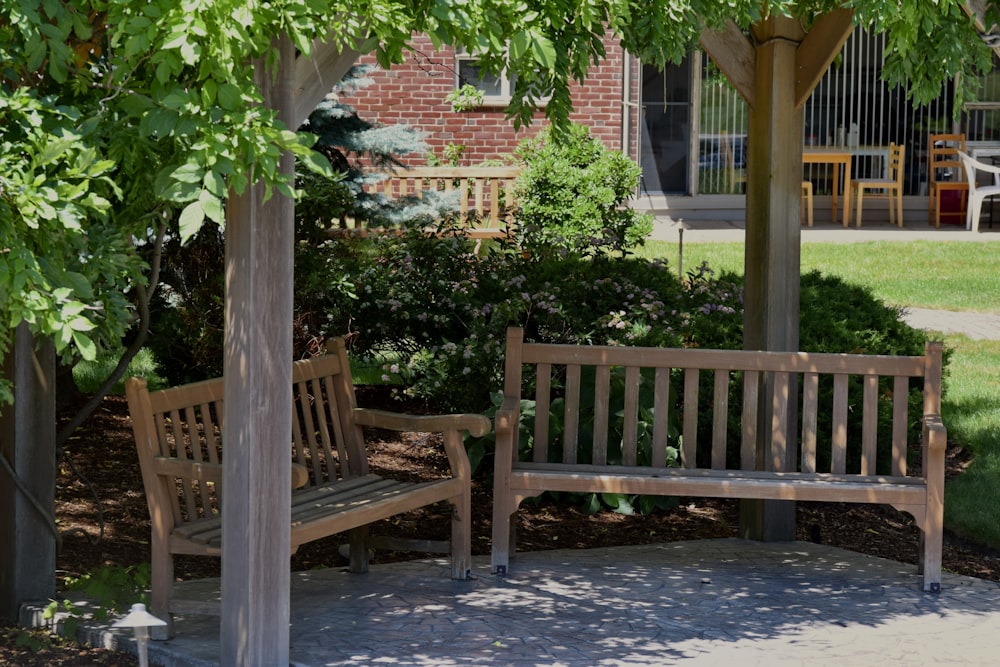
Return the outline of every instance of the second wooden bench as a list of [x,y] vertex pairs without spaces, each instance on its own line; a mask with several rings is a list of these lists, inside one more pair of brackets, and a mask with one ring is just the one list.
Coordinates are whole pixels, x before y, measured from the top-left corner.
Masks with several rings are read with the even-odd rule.
[[[922,534],[923,589],[936,592],[940,588],[946,432],[940,417],[942,344],[928,343],[924,356],[889,356],[536,344],[525,342],[522,329],[512,328],[507,333],[503,403],[495,418],[496,439],[492,571],[506,574],[513,546],[512,517],[523,500],[548,491],[888,504],[912,515]],[[911,381],[920,385],[920,466],[916,475],[907,465]],[[534,401],[534,418],[522,425],[523,400]],[[832,423],[817,422],[823,400]],[[522,396],[523,385],[534,386],[534,394]]]

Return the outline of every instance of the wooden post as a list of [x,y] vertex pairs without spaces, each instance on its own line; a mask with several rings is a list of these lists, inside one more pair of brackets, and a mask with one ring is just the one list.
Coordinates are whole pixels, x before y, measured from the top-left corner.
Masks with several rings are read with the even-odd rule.
[[[803,105],[853,29],[853,11],[839,8],[816,18],[807,34],[797,18],[769,17],[751,26],[749,39],[734,23],[701,34],[701,44],[749,105],[749,120],[746,221],[744,346],[745,350],[796,351],[799,345],[800,213],[801,206]],[[772,541],[795,540],[795,503],[780,501],[745,501],[741,501],[741,537]],[[762,428],[755,451],[758,468],[795,468],[796,439],[791,434],[783,456],[772,450],[772,431]],[[771,379],[761,389],[766,400],[775,400]],[[795,402],[789,400],[788,423],[796,424]],[[796,386],[790,382],[786,390],[793,396]]]
[[[221,665],[289,665],[289,584],[291,461],[290,455],[294,213],[293,201],[276,193],[264,202],[264,188],[256,184],[240,196],[231,196],[227,207],[224,371],[225,433],[222,580]],[[259,61],[257,75],[266,104],[277,111],[290,127],[291,88],[294,51],[288,39],[282,39],[276,73]],[[282,170],[291,175],[294,164],[291,155],[282,156]]]
[[[21,603],[50,600],[55,594],[56,539],[49,525],[54,525],[56,415],[54,378],[56,369],[54,347],[50,340],[43,342],[36,351],[36,340],[23,322],[13,333],[13,345],[4,361],[4,376],[14,382],[15,403],[11,406],[3,406],[0,421],[0,455],[6,464],[0,474],[0,537],[0,616],[17,620]],[[11,471],[41,506],[37,508],[17,486],[10,475]]]
[[[798,20],[774,16],[753,26],[752,34],[756,44],[754,104],[749,113],[746,226],[744,350],[796,351],[799,343],[800,199],[802,175],[802,136],[804,117],[802,107],[796,107],[796,49],[805,36]],[[741,501],[741,537],[768,541],[789,541],[795,539],[795,503],[780,501]],[[760,429],[756,452],[758,467],[769,469],[776,467],[772,454],[772,430]],[[773,387],[766,379],[761,404],[762,416],[769,413]],[[786,452],[795,453],[795,447],[787,447]]]

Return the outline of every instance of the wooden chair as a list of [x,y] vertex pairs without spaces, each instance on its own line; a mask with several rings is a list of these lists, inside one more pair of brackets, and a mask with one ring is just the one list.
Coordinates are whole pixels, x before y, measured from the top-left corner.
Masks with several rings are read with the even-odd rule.
[[805,219],[809,227],[813,227],[814,218],[813,211],[813,186],[811,181],[805,180],[802,183],[802,195],[804,206]]
[[[969,188],[969,198],[966,222],[966,229],[978,231],[980,217],[983,201],[988,197],[1000,195],[1000,167],[986,164],[974,159],[962,151],[959,155],[964,165]],[[992,175],[992,183],[988,185],[977,185],[977,171],[982,171]],[[992,216],[989,224],[992,228]]]
[[868,196],[888,199],[890,223],[894,223],[903,228],[902,196],[903,190],[903,164],[905,152],[905,146],[891,143],[889,149],[888,178],[862,179],[852,179],[850,186],[852,190],[852,196],[856,198],[856,224],[859,229],[862,223],[862,208],[864,193],[867,189],[874,192]]
[[[929,190],[928,213],[928,223],[940,228],[942,216],[966,217],[966,207],[969,185],[963,173],[963,165],[958,153],[965,152],[966,139],[964,134],[933,134],[929,136],[928,152],[928,186]],[[962,202],[957,211],[942,211],[942,195],[946,192],[957,192]]]

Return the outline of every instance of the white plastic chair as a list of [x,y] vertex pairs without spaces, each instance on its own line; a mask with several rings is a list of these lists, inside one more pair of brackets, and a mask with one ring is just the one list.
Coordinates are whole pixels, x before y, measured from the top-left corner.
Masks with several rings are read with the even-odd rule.
[[[986,164],[975,159],[963,152],[958,152],[963,163],[969,184],[969,202],[967,210],[966,228],[974,231],[978,231],[982,205],[986,197],[1000,195],[1000,166]],[[977,185],[977,171],[983,171],[993,175],[993,185]]]

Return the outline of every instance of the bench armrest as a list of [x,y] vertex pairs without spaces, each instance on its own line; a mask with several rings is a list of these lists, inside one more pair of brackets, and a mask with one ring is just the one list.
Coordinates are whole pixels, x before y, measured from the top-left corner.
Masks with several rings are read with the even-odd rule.
[[489,419],[483,415],[473,414],[427,415],[411,415],[376,409],[355,408],[353,412],[354,422],[359,425],[398,431],[433,433],[442,433],[444,445],[454,477],[471,479],[471,466],[460,435],[463,430],[476,438],[487,434],[491,427]]
[[[223,473],[222,464],[216,463],[194,461],[169,457],[158,456],[154,458],[155,471],[157,475],[182,478],[188,480],[196,480],[203,483],[212,483],[218,485],[222,483]],[[305,466],[292,462],[291,471],[292,489],[303,488],[308,482],[308,470]]]
[[945,452],[947,444],[947,429],[943,424],[940,414],[926,414],[923,419],[923,451],[922,474],[929,483],[936,482],[943,487],[945,467]]
[[475,414],[421,415],[412,415],[382,410],[365,408],[354,408],[354,419],[357,424],[389,430],[434,433],[449,431],[468,431],[472,436],[481,437],[490,431],[490,420],[483,415]]
[[495,468],[495,475],[510,470],[518,454],[520,411],[520,396],[504,396],[500,406],[495,415],[496,445]]

